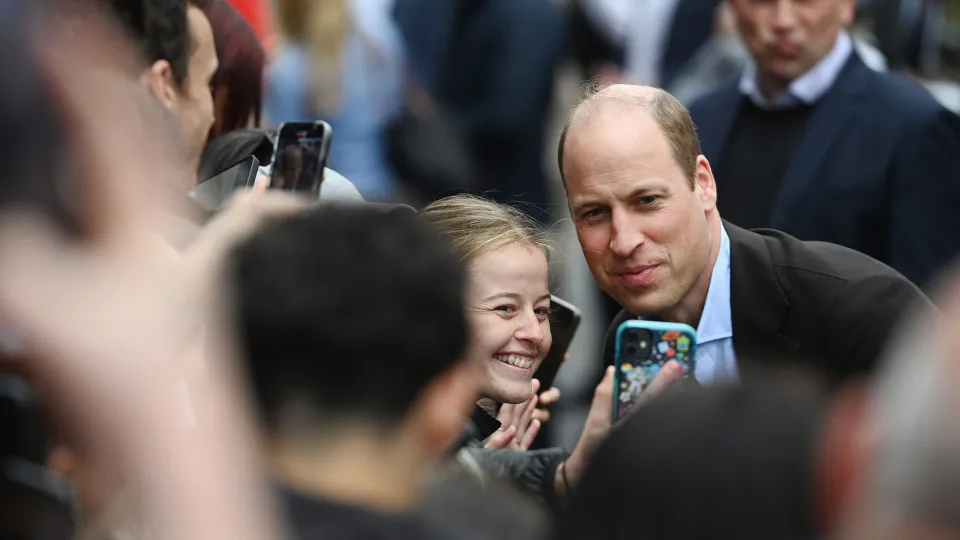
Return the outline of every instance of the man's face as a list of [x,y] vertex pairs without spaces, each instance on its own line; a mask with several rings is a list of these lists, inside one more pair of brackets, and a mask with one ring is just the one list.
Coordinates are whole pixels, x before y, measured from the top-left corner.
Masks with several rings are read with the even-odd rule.
[[690,181],[674,159],[670,146],[655,121],[642,109],[605,105],[589,117],[575,123],[568,133],[563,162],[566,192],[582,250],[592,273],[599,286],[629,311],[638,315],[660,315],[677,307],[687,296],[704,272],[710,272],[711,236],[706,215],[715,209],[715,186],[706,160],[700,157],[695,188],[691,189]]
[[742,39],[751,52],[762,75],[771,77],[781,84],[787,84],[809,70],[832,49],[839,32],[853,21],[855,8],[854,0],[730,0]]
[[189,5],[188,12],[188,24],[193,46],[188,64],[187,75],[181,88],[178,89],[174,109],[184,128],[194,166],[199,164],[199,159],[202,152],[214,119],[213,101],[210,87],[212,79],[218,67],[218,62],[211,25],[201,9]]

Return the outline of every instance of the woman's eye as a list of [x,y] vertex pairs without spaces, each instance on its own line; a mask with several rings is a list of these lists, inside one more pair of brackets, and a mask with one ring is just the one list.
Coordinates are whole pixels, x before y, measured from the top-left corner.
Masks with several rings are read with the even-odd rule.
[[503,305],[495,308],[496,311],[499,311],[505,313],[513,313],[516,309],[512,306],[507,305]]
[[537,316],[539,320],[544,320],[549,318],[551,312],[550,308],[539,308],[535,310]]

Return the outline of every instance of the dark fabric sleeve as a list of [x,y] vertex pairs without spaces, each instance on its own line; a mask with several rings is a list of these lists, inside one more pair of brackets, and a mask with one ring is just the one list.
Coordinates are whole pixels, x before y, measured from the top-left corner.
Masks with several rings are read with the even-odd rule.
[[569,456],[569,452],[561,448],[554,448],[532,451],[517,451],[500,449],[468,448],[464,449],[471,454],[485,471],[495,477],[511,481],[520,489],[540,504],[553,511],[559,510],[560,504],[554,481],[557,468]]
[[888,180],[891,189],[887,245],[887,263],[920,287],[925,289],[950,260],[960,252],[960,181],[960,117],[939,105],[926,112],[920,113],[918,119],[903,132],[890,172]]

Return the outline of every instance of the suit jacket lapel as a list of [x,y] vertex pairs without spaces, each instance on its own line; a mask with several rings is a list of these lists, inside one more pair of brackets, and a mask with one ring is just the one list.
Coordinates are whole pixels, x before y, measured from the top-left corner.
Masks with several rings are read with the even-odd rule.
[[742,100],[737,80],[733,80],[722,88],[716,98],[709,104],[710,110],[704,112],[706,116],[696,128],[701,131],[702,149],[703,154],[713,164],[718,165],[721,154],[739,112]]
[[781,229],[786,228],[792,217],[805,199],[804,194],[815,181],[815,175],[823,159],[835,141],[854,117],[869,75],[869,69],[854,51],[833,86],[817,105],[809,121],[799,146],[793,156],[781,186],[771,217],[771,227]]
[[740,228],[728,222],[723,223],[730,239],[731,259],[731,310],[734,347],[739,362],[766,362],[774,355],[791,355],[798,351],[798,344],[781,334],[781,328],[790,306],[777,280],[769,249],[763,236]]

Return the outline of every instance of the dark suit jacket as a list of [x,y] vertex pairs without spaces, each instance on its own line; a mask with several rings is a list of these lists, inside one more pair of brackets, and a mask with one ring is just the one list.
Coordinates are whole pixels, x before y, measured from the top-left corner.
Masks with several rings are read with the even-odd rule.
[[[724,222],[730,240],[731,274],[731,308],[734,347],[741,374],[748,377],[753,367],[799,368],[831,385],[868,373],[872,368],[901,316],[918,309],[933,309],[929,301],[918,288],[886,265],[855,251],[829,243],[800,241],[780,231],[765,229],[749,231]],[[616,328],[624,321],[636,317],[623,310],[614,320],[607,332],[604,359],[612,364]]]
[[[769,226],[802,239],[832,242],[860,251],[893,267],[922,288],[928,284],[960,248],[960,117],[939,105],[926,90],[897,76],[871,71],[854,52],[835,83],[819,103],[789,165],[768,222]],[[703,153],[713,164],[718,164],[742,101],[737,79],[727,82],[695,103],[690,110],[703,143]],[[718,178],[719,208],[723,209],[723,178]]]

